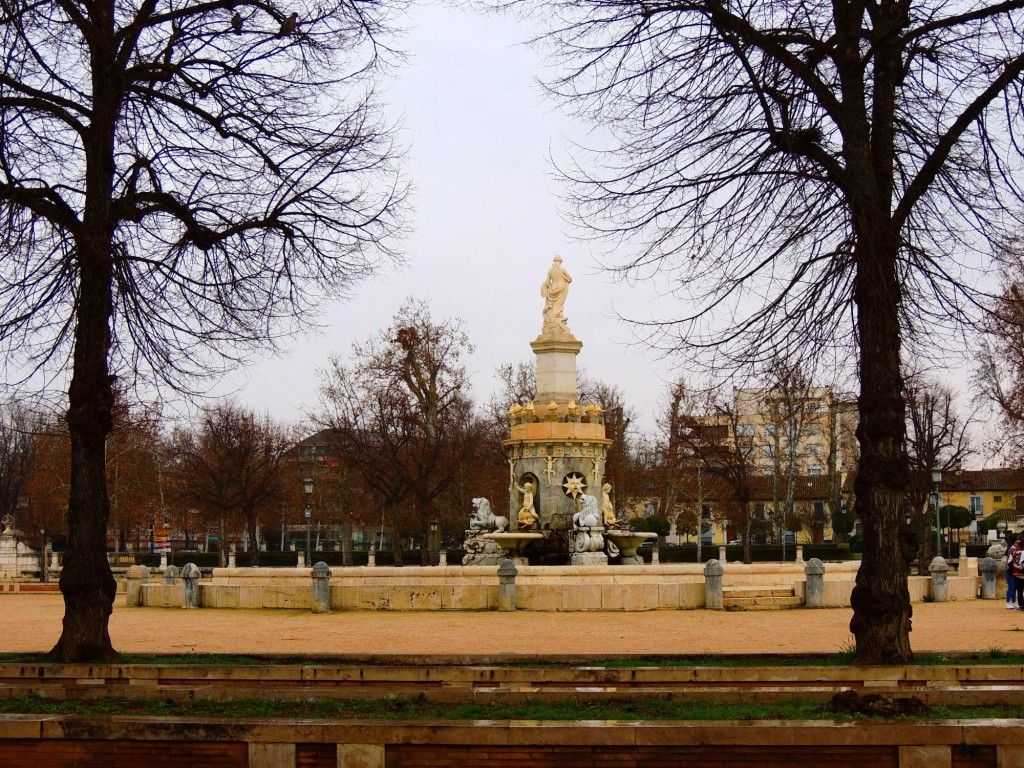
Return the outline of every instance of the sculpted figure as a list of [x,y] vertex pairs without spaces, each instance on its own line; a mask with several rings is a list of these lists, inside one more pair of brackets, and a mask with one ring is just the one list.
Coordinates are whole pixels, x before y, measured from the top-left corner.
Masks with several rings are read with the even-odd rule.
[[540,288],[541,296],[546,299],[543,311],[543,334],[570,333],[564,311],[564,307],[568,292],[569,285],[572,279],[568,272],[563,269],[561,257],[555,256],[545,279]]
[[493,513],[489,500],[481,497],[472,499],[474,511],[470,518],[470,529],[473,530],[494,528],[497,533],[505,532],[508,528],[509,522],[507,518],[503,516],[498,516]]
[[533,481],[526,481],[522,486],[516,485],[516,489],[523,494],[523,499],[518,515],[517,526],[521,529],[530,527],[536,523],[539,518],[534,507],[534,503],[535,487]]
[[610,493],[612,488],[611,484],[605,483],[602,488],[602,496],[601,509],[605,527],[612,527],[617,525],[617,521],[615,512]]
[[599,527],[600,523],[598,504],[596,497],[586,494],[581,495],[582,506],[579,512],[576,513],[573,518],[574,527],[579,528],[594,528]]

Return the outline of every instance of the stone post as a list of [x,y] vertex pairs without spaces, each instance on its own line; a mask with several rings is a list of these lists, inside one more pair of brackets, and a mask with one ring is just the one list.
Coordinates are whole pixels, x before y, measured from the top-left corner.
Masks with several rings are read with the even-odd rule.
[[324,561],[319,561],[312,568],[310,574],[312,581],[312,613],[324,613],[330,611],[330,585],[331,571],[329,566]]
[[60,560],[60,556],[58,552],[51,551],[50,560],[50,570],[57,570],[61,568]]
[[134,565],[127,569],[126,576],[126,607],[139,607],[143,605],[143,593],[142,586],[147,582],[149,574],[149,570],[146,566]]
[[981,575],[981,599],[996,599],[996,576],[999,566],[995,559],[986,556],[979,565],[979,571]]
[[712,558],[706,563],[704,568],[705,582],[705,608],[715,610],[719,610],[723,609],[723,590],[722,577],[724,572],[724,568],[721,562]]
[[796,549],[795,562],[799,563],[804,562],[803,551],[803,545],[796,545]]
[[196,608],[200,606],[199,597],[199,579],[201,575],[200,570],[196,564],[190,562],[185,564],[181,572],[181,575],[184,581],[184,608]]
[[512,611],[516,610],[516,589],[515,582],[518,571],[515,564],[511,559],[505,558],[500,562],[498,570],[499,588],[498,611]]
[[368,552],[368,567],[376,567],[376,554],[375,550],[372,546]]
[[297,556],[297,568],[305,568],[305,555],[304,551],[298,551]]
[[166,572],[168,569],[168,556],[166,551],[161,553],[159,568],[160,572]]
[[659,565],[660,561],[659,547],[653,547],[652,552],[651,565]]
[[164,584],[167,586],[174,586],[177,582],[179,575],[179,570],[176,566],[170,565],[164,571]]
[[805,607],[822,607],[824,603],[824,579],[825,567],[821,560],[817,558],[811,558],[806,564],[804,569],[806,578],[805,595]]
[[966,573],[965,567],[967,556],[967,544],[961,541],[959,544],[958,558],[964,565],[958,566],[958,573],[962,575]]
[[439,551],[439,566],[447,566],[447,552],[444,548]]
[[947,577],[950,569],[945,559],[940,556],[936,556],[932,561],[928,568],[931,575],[931,594],[933,602],[945,602],[949,600],[949,594]]
[[229,548],[227,566],[229,568],[236,568],[236,547],[234,543],[232,543]]
[[721,546],[717,549],[719,549],[719,559],[718,557],[720,563],[727,563],[727,549],[725,546]]

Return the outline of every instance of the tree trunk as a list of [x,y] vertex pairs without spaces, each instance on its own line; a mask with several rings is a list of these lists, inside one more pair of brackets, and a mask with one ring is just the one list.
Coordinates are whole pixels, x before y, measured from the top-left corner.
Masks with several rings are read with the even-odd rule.
[[218,547],[218,561],[219,567],[223,568],[227,566],[227,553],[226,530],[226,524],[225,515],[220,515],[219,520]]
[[849,628],[856,638],[857,660],[862,663],[895,663],[913,660],[909,639],[912,612],[907,581],[910,554],[907,536],[905,496],[909,475],[909,464],[905,448],[905,408],[900,361],[899,285],[896,271],[897,237],[876,231],[859,236],[855,297],[860,345],[860,378],[858,439],[862,453],[855,483],[857,506],[864,530],[864,551],[851,600],[854,614]]
[[110,334],[108,322],[112,307],[109,258],[104,258],[100,248],[90,248],[94,243],[79,243],[80,294],[67,419],[71,446],[71,475],[68,508],[68,548],[59,582],[65,605],[62,635],[50,653],[61,662],[110,660],[118,658],[109,638],[108,623],[117,587],[106,556],[106,539],[110,508],[106,485],[105,443],[112,426],[113,393],[108,368]]
[[[113,315],[113,244],[115,225],[111,205],[115,167],[114,152],[116,126],[122,98],[119,81],[109,76],[108,68],[92,66],[92,104],[88,131],[82,140],[85,152],[84,205],[80,224],[74,235],[78,291],[74,328],[74,345],[67,417],[71,447],[71,475],[68,506],[68,549],[59,583],[65,604],[62,635],[50,653],[62,662],[117,659],[109,637],[108,624],[117,588],[106,555],[106,539],[110,508],[106,479],[106,439],[112,428],[113,388],[109,370],[110,320]],[[89,16],[95,22],[90,48],[95,61],[111,62],[116,58],[115,16],[112,0],[95,3]]]
[[343,516],[341,525],[342,535],[341,549],[343,566],[349,566],[353,565],[352,545],[352,520],[346,515]]
[[260,546],[257,533],[258,529],[255,510],[251,512],[247,512],[245,517],[246,521],[247,535],[247,540],[252,543],[250,565],[254,567],[259,567]]

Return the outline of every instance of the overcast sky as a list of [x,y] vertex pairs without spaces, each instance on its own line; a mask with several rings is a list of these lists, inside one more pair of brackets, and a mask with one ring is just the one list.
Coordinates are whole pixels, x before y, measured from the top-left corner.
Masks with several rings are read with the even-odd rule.
[[[540,54],[524,44],[533,31],[510,17],[477,14],[423,3],[412,8],[407,34],[398,42],[410,60],[384,88],[391,116],[403,124],[397,140],[409,148],[404,172],[414,186],[412,229],[404,245],[409,264],[403,269],[387,269],[360,287],[354,299],[328,307],[322,318],[324,333],[294,340],[287,353],[229,377],[214,390],[287,422],[299,421],[316,402],[317,371],[332,353],[347,355],[352,344],[384,329],[407,296],[429,301],[434,319],[460,318],[476,350],[469,363],[476,401],[487,401],[495,387],[493,375],[498,364],[533,359],[529,343],[540,333],[542,300],[538,289],[556,253],[574,278],[566,307],[571,331],[584,343],[577,365],[592,377],[621,388],[639,416],[638,427],[652,432],[658,403],[673,372],[672,365],[636,343],[630,326],[617,320],[619,315],[635,319],[677,316],[686,309],[657,294],[658,286],[619,283],[598,267],[600,254],[588,243],[574,240],[559,215],[561,190],[549,158],[564,158],[573,140],[594,145],[591,127],[562,114],[535,83],[541,67]],[[958,360],[942,379],[966,392],[970,368]],[[979,446],[986,435],[976,429]],[[973,463],[989,463],[981,455]]]
[[537,87],[539,53],[522,44],[531,33],[511,18],[478,15],[433,5],[415,7],[401,43],[410,61],[386,87],[385,97],[393,117],[403,124],[398,140],[409,148],[404,172],[414,185],[413,230],[403,246],[410,262],[404,269],[389,269],[362,285],[354,299],[330,307],[323,317],[323,335],[295,340],[288,353],[230,377],[216,391],[233,392],[240,402],[292,422],[316,402],[316,371],[333,351],[346,356],[352,343],[386,327],[406,297],[428,300],[434,319],[461,318],[476,350],[470,361],[475,399],[485,401],[494,389],[493,372],[499,364],[533,359],[529,344],[540,332],[543,301],[538,290],[554,255],[560,255],[574,279],[566,307],[570,328],[584,345],[577,364],[591,376],[623,388],[645,426],[652,427],[657,400],[670,373],[667,365],[633,344],[630,329],[614,316],[651,316],[654,286],[634,287],[616,283],[599,269],[590,245],[572,240],[559,216],[559,187],[548,157],[563,155],[570,140],[585,138],[588,127],[560,114]]

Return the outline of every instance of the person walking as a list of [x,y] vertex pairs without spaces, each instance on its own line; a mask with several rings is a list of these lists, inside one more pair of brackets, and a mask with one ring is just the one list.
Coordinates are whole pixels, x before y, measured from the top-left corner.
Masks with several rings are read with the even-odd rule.
[[1017,537],[1015,542],[1012,567],[1016,596],[1016,603],[1018,610],[1024,610],[1024,532]]
[[1016,609],[1018,606],[1016,594],[1016,588],[1014,572],[1014,556],[1017,550],[1016,535],[1008,532],[1006,538],[1008,546],[1006,552],[1004,560],[1005,570],[1005,576],[1007,584],[1006,603],[1006,609]]

